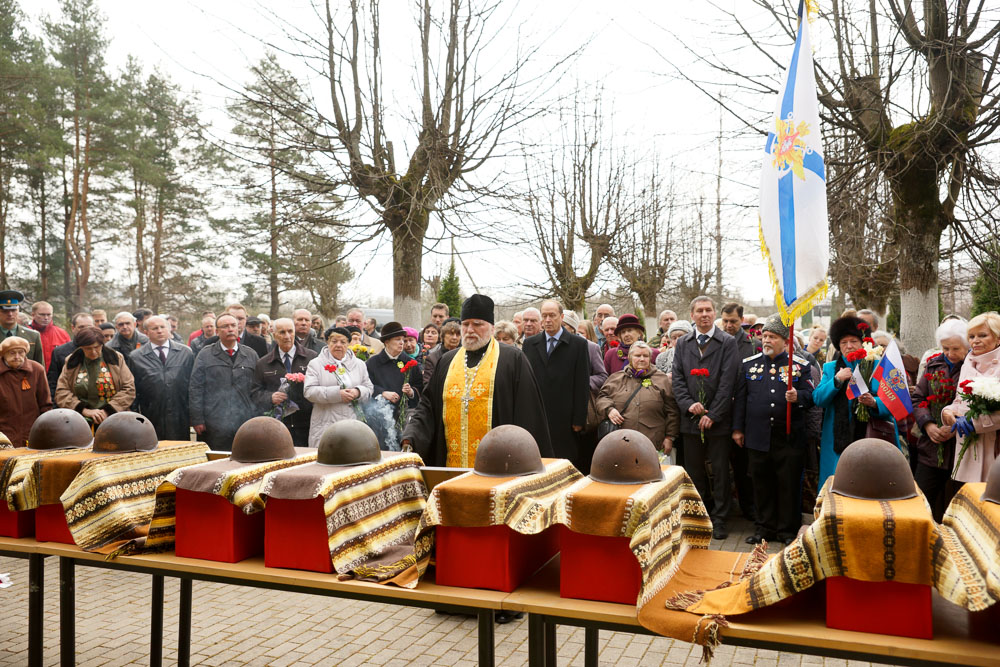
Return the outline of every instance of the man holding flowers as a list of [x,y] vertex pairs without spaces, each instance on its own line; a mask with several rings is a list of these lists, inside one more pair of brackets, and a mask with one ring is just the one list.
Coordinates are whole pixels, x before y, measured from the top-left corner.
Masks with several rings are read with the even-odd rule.
[[290,430],[295,447],[308,447],[312,403],[305,398],[303,391],[306,370],[309,362],[317,356],[316,352],[303,346],[296,338],[296,323],[290,318],[279,318],[273,322],[275,345],[256,364],[253,377],[252,392],[253,399],[259,410],[280,419]]

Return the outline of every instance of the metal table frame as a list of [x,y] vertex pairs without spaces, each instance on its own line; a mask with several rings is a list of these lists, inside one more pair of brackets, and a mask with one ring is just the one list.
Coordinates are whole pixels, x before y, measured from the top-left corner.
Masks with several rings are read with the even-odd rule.
[[43,663],[43,612],[44,590],[44,555],[37,553],[11,550],[7,548],[0,547],[0,556],[27,559],[29,573],[28,612],[28,635],[29,639],[28,662],[29,667],[41,667]]

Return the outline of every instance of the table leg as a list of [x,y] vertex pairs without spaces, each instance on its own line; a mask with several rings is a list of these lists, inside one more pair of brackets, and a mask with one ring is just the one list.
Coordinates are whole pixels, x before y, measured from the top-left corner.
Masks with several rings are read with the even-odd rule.
[[44,560],[42,554],[29,554],[28,559],[29,572],[28,617],[28,634],[29,638],[28,657],[29,667],[42,667],[43,661],[43,608],[44,586]]
[[150,649],[150,667],[160,667],[162,663],[163,641],[164,586],[164,575],[152,575],[151,604],[151,626]]
[[192,605],[192,579],[184,577],[180,577],[180,591],[178,625],[178,667],[190,667],[191,629]]
[[542,616],[538,614],[529,612],[528,617],[528,631],[529,637],[528,660],[529,667],[543,667],[545,659],[544,634],[544,626]]
[[556,667],[557,663],[557,648],[556,644],[557,630],[557,625],[549,620],[543,618],[544,643],[545,649],[545,667]]
[[59,561],[60,569],[60,663],[61,667],[73,667],[75,663],[75,563],[72,558],[60,557]]
[[585,628],[585,667],[598,667],[599,639],[599,630],[596,628],[588,628]]
[[494,610],[490,609],[484,609],[478,611],[478,643],[479,663],[480,667],[493,667],[495,660]]

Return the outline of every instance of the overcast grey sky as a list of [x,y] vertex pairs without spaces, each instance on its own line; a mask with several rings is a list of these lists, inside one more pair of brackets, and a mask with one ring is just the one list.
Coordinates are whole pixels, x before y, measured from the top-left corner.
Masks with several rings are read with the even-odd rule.
[[[620,142],[640,152],[655,151],[674,167],[674,177],[682,186],[682,197],[691,202],[702,194],[714,207],[716,148],[719,114],[716,105],[689,85],[676,79],[654,49],[698,73],[698,64],[670,35],[677,34],[691,46],[725,49],[724,30],[703,3],[684,0],[606,3],[591,0],[511,3],[512,22],[543,40],[542,58],[556,58],[590,40],[563,86],[603,84],[607,111]],[[248,79],[248,65],[262,57],[265,41],[282,41],[282,26],[267,15],[272,12],[303,30],[323,31],[307,0],[260,1],[236,0],[140,2],[133,0],[100,0],[99,5],[107,20],[108,61],[114,71],[121,68],[129,54],[137,56],[149,71],[157,66],[185,89],[198,92],[206,116],[221,134],[229,128],[223,110],[228,95],[225,86],[237,87]],[[746,298],[760,299],[771,296],[764,264],[756,247],[756,186],[760,155],[754,138],[732,139],[741,123],[726,117],[724,219],[729,234],[743,240],[726,248],[726,283],[741,290]],[[479,289],[500,295],[515,293],[515,284],[542,280],[542,273],[524,248],[501,248],[467,239],[455,240]],[[411,100],[413,72],[407,53],[415,53],[417,35],[412,26],[413,2],[383,2],[384,42],[397,53],[385,61],[402,63],[389,82],[392,98],[405,108]],[[351,260],[358,275],[345,291],[361,301],[392,294],[390,246],[387,239],[357,252]],[[32,18],[57,14],[56,0],[33,0],[21,4]],[[446,262],[447,242],[424,258],[425,275]],[[760,99],[761,111],[773,109],[773,99]],[[722,0],[721,7],[739,7],[738,0]],[[294,71],[297,65],[285,56],[282,63]],[[527,221],[501,221],[505,224],[531,226]],[[472,291],[468,279],[462,275],[463,290]],[[822,49],[823,34],[813,38]],[[399,12],[386,11],[397,4]]]

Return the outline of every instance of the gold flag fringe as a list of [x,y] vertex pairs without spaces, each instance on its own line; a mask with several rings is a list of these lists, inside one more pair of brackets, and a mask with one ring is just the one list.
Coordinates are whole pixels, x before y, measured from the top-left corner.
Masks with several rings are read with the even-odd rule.
[[762,254],[766,262],[772,286],[775,292],[775,303],[784,324],[790,326],[797,319],[813,308],[815,304],[826,296],[828,289],[828,282],[826,278],[812,287],[802,296],[797,299],[790,305],[786,305],[783,294],[780,281],[775,272],[773,263],[771,259],[772,255],[766,243],[763,232],[762,223],[759,218],[758,225],[759,237]]

